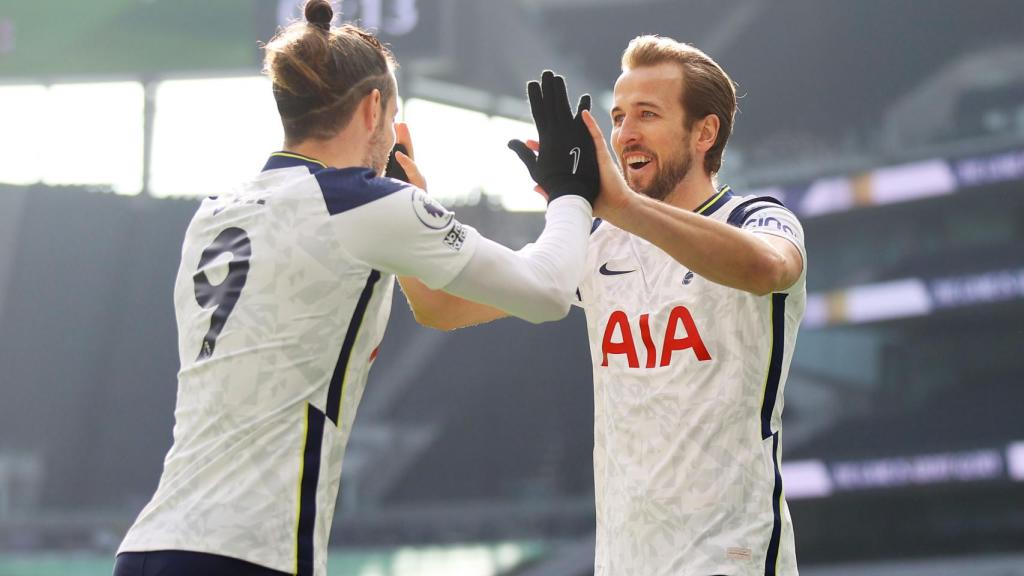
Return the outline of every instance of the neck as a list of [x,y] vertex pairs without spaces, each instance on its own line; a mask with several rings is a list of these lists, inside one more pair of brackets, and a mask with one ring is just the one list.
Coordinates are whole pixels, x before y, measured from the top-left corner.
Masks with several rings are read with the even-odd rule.
[[351,144],[356,140],[347,136],[345,130],[332,138],[327,140],[308,139],[293,145],[285,145],[284,150],[312,158],[324,163],[329,167],[338,169],[352,167],[365,167],[365,146],[355,146]]
[[696,209],[712,195],[718,192],[713,179],[698,167],[689,172],[666,197],[662,202],[687,211],[692,211]]

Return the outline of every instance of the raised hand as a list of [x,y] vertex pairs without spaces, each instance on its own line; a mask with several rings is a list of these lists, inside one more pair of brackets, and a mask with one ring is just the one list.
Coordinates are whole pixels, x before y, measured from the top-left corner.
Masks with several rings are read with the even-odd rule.
[[385,176],[405,181],[426,191],[427,185],[426,181],[415,162],[412,141],[408,125],[403,122],[395,124],[396,138],[396,144],[392,152],[385,172]]
[[580,98],[575,115],[570,108],[564,78],[549,71],[544,71],[540,82],[532,81],[528,84],[528,94],[534,121],[538,131],[539,151],[535,154],[531,147],[519,140],[512,140],[508,144],[526,166],[535,182],[545,191],[549,201],[565,195],[576,195],[584,198],[593,205],[597,197],[600,181],[596,154],[592,138],[581,116],[591,107],[590,95],[584,95]]
[[596,161],[600,175],[600,194],[596,203],[592,203],[595,216],[614,222],[614,216],[626,206],[632,197],[636,196],[635,192],[629,188],[609,150],[602,131],[588,109],[582,113],[583,123],[587,129],[596,153]]

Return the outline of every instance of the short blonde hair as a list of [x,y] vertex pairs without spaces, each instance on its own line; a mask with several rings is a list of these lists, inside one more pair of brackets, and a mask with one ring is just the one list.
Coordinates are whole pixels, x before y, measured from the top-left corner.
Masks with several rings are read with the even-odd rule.
[[737,101],[734,83],[719,65],[702,51],[691,45],[665,37],[653,35],[644,35],[633,38],[622,55],[621,65],[623,71],[670,62],[679,64],[683,72],[683,86],[681,101],[687,119],[686,128],[692,128],[694,122],[714,113],[719,119],[720,125],[715,143],[708,151],[704,160],[704,171],[712,176],[720,170],[727,141],[731,134],[737,105]]

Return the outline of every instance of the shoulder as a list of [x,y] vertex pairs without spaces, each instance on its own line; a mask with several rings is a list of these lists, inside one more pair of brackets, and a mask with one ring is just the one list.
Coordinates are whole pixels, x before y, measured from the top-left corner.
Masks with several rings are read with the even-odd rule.
[[590,253],[603,251],[622,242],[627,238],[628,234],[610,223],[599,218],[595,218],[592,223],[588,247]]
[[757,214],[765,211],[780,212],[785,214],[795,221],[797,217],[779,200],[770,196],[745,196],[741,197],[737,197],[737,202],[730,210],[727,217],[727,223],[734,226],[742,228]]
[[407,195],[413,195],[418,191],[416,187],[398,180],[379,176],[372,170],[368,168],[355,167],[339,169],[330,168],[318,171],[313,174],[323,195],[329,214],[336,215],[355,209],[375,201],[403,192]]
[[731,225],[749,232],[768,234],[785,238],[791,241],[804,253],[804,233],[802,225],[794,213],[784,206],[782,202],[770,196],[755,197],[742,197],[739,202],[732,208],[726,222]]
[[594,218],[591,226],[590,237],[590,242],[605,241],[625,238],[630,234],[600,218]]

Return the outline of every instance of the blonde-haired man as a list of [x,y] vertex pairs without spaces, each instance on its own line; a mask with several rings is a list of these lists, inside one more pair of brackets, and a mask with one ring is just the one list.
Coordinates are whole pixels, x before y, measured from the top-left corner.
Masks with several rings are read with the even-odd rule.
[[[732,81],[710,57],[694,47],[664,37],[641,36],[631,41],[622,58],[622,72],[615,84],[611,141],[618,167],[589,111],[582,113],[597,149],[602,188],[594,209],[596,216],[578,294],[587,317],[594,373],[595,430],[594,466],[597,521],[595,575],[710,576],[796,575],[797,571],[791,519],[783,495],[780,470],[783,391],[806,298],[806,258],[802,228],[796,217],[773,198],[742,197],[715,182],[736,111],[736,97]],[[494,314],[448,295],[447,307],[438,307],[454,327],[495,319]]]

